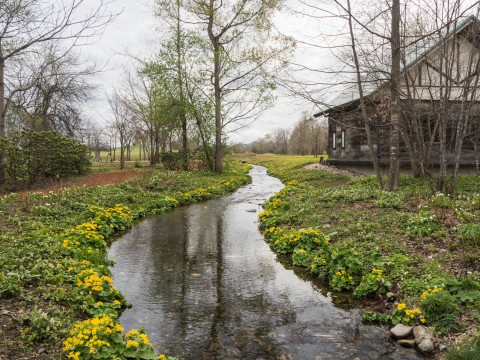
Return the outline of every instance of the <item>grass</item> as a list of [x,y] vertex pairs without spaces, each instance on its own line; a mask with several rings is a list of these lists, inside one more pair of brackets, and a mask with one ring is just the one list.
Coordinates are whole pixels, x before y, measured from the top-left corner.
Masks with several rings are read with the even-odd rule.
[[480,334],[477,334],[464,341],[456,345],[450,349],[446,356],[446,360],[480,360]]
[[[91,185],[46,192],[33,192],[18,194],[10,194],[0,197],[0,269],[0,357],[10,359],[64,359],[68,356],[62,352],[62,343],[67,337],[75,324],[105,312],[111,316],[112,324],[125,305],[122,301],[123,297],[110,288],[106,277],[103,291],[98,292],[79,284],[88,282],[81,276],[82,270],[91,271],[99,278],[109,275],[106,266],[111,264],[106,257],[106,248],[100,234],[110,241],[144,215],[162,213],[176,206],[205,200],[232,191],[248,181],[246,174],[247,166],[235,161],[225,163],[225,171],[223,175],[201,172],[196,173],[172,172],[150,169],[139,169],[135,176],[126,181],[100,186]],[[127,346],[117,336],[118,346]],[[115,357],[109,353],[106,358]],[[131,358],[125,355],[120,359]]]
[[[371,312],[364,312],[364,320],[389,323],[426,324],[440,336],[447,333],[460,333],[480,325],[480,232],[477,225],[480,219],[480,178],[464,176],[458,180],[457,194],[450,196],[435,193],[433,180],[402,177],[399,188],[390,193],[377,190],[375,177],[352,178],[343,174],[302,169],[305,165],[318,160],[311,157],[293,156],[243,156],[253,162],[267,167],[270,173],[290,185],[265,205],[265,211],[260,218],[265,237],[275,251],[289,254],[294,264],[306,267],[314,277],[321,277],[332,290],[345,292],[374,301]],[[305,232],[309,229],[319,230],[318,243],[313,245]],[[324,246],[322,238],[327,240]]]

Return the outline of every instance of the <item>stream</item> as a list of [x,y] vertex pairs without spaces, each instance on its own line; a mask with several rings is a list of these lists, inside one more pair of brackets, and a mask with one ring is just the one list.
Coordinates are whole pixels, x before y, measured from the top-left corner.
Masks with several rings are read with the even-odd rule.
[[258,229],[257,215],[261,210],[261,204],[283,187],[279,180],[268,175],[264,167],[254,166],[251,171],[252,183],[225,197],[176,209],[172,212],[149,218],[140,223],[110,246],[108,257],[117,261],[112,270],[115,285],[134,307],[124,311],[119,321],[127,329],[143,327],[157,351],[186,359],[283,359],[312,360],[342,359],[361,360],[380,359],[405,360],[422,358],[414,350],[401,348],[388,340],[388,330],[378,326],[366,326],[361,323],[359,310],[347,310],[336,307],[328,291],[300,275],[290,266],[283,266],[264,240]]

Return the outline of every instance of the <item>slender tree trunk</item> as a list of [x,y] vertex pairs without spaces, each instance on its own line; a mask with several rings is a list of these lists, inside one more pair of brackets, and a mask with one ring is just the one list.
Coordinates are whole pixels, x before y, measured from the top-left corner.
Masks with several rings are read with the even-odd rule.
[[[2,50],[0,46],[0,140],[6,136],[5,127],[6,112],[5,109],[5,92],[4,75],[5,63],[2,54]],[[6,180],[5,166],[4,161],[4,154],[0,152],[0,185],[4,184]]]
[[210,171],[214,171],[214,167],[210,154],[207,142],[203,131],[201,122],[200,117],[196,114],[195,114],[197,125],[202,143],[203,148],[204,150],[208,165]]
[[376,150],[374,149],[373,138],[366,109],[363,93],[363,89],[361,77],[360,72],[360,67],[357,54],[353,29],[351,11],[350,0],[347,0],[347,4],[349,15],[348,19],[351,39],[351,43],[353,56],[356,70],[358,90],[359,90],[360,102],[362,116],[365,127],[367,138],[367,142],[369,149],[375,172],[379,189],[383,189],[383,184],[382,177],[378,161]]
[[215,11],[215,7],[214,0],[210,0],[208,6],[209,14],[208,33],[213,49],[214,71],[214,93],[215,115],[215,171],[220,174],[223,173],[222,148],[222,130],[221,107],[221,97],[220,74],[221,69],[220,52],[221,51],[218,37],[214,35],[213,30]]
[[400,48],[400,0],[392,0],[392,20],[391,43],[392,58],[390,86],[391,90],[390,98],[391,106],[390,105],[391,117],[390,144],[390,160],[388,174],[388,178],[386,186],[386,190],[389,191],[398,186],[399,174],[399,127],[400,115],[399,92],[400,66],[401,57]]
[[217,48],[214,52],[214,75],[215,109],[215,171],[220,174],[223,173],[222,144],[222,130],[221,107],[220,78],[220,51],[217,45]]
[[476,175],[479,176],[480,176],[480,157],[478,145],[478,135],[476,135],[475,138],[474,145],[475,161]]
[[176,2],[177,5],[176,34],[177,70],[179,93],[181,105],[180,117],[182,130],[183,170],[188,172],[189,168],[188,139],[187,128],[187,118],[185,108],[185,102],[186,104],[183,88],[183,77],[181,57],[181,50],[182,46],[181,41],[180,10],[180,1],[178,0]]

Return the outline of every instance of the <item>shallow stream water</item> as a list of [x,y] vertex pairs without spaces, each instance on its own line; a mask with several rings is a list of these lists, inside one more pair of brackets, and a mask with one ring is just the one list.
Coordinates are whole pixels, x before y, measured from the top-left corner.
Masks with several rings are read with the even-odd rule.
[[156,350],[186,359],[296,359],[300,360],[353,359],[360,360],[379,359],[420,359],[414,350],[401,348],[390,342],[385,328],[361,325],[359,310],[343,310],[335,306],[331,296],[326,291],[297,272],[282,265],[259,233],[257,217],[261,204],[283,187],[278,179],[268,176],[264,167],[254,166],[251,172],[252,183],[225,197],[177,209],[172,212],[147,219],[111,245],[108,257],[116,260],[116,265],[112,268],[114,283],[133,307],[124,312],[120,320],[126,330],[144,326]]

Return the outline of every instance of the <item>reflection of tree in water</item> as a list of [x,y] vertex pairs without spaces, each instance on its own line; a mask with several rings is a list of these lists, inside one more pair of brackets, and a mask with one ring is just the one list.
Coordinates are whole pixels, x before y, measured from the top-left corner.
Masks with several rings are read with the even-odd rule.
[[281,324],[287,314],[283,314],[261,293],[243,298],[231,288],[225,288],[224,276],[228,265],[224,258],[224,244],[223,203],[219,200],[193,206],[158,218],[150,230],[160,236],[153,243],[147,260],[153,267],[152,277],[158,281],[151,282],[146,290],[152,298],[160,300],[166,323],[157,325],[161,349],[170,348],[172,353],[189,359],[194,357],[208,359],[240,357],[257,358],[275,358],[277,352],[272,338],[273,326]]
[[[315,359],[320,351],[323,359],[352,359],[356,357],[374,359],[385,353],[383,330],[370,327],[361,331],[359,336],[352,316],[347,312],[332,308],[331,299],[323,297],[315,287],[321,288],[321,282],[312,286],[308,274],[295,268],[296,275],[279,264],[259,235],[255,223],[256,215],[250,212],[252,197],[261,195],[240,190],[232,196],[180,209],[145,221],[112,245],[112,256],[120,259],[114,270],[114,279],[134,307],[125,311],[121,319],[126,328],[144,326],[157,349],[187,359]],[[257,185],[254,191],[272,191],[271,183]],[[416,358],[409,355],[395,358]],[[292,263],[283,262],[288,269]]]

